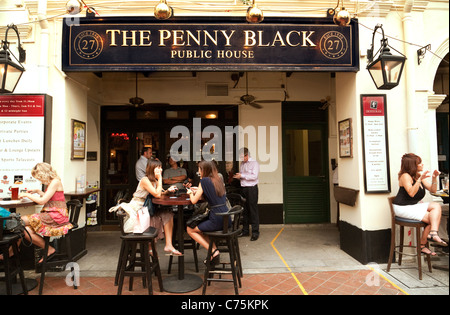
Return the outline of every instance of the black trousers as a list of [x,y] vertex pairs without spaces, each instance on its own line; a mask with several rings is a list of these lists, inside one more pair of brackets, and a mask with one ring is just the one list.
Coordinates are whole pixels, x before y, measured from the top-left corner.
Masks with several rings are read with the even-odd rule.
[[243,233],[249,233],[249,228],[251,223],[252,235],[259,235],[259,222],[258,199],[258,185],[248,187],[242,187],[242,194],[246,199],[246,203],[243,214]]

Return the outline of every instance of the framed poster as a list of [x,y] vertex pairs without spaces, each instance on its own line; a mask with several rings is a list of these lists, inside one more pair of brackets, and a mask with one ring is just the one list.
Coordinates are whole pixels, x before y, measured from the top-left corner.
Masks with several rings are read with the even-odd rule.
[[386,193],[391,192],[390,175],[389,163],[388,142],[387,117],[387,111],[386,94],[381,95],[361,95],[362,134],[363,138],[364,171],[365,189],[365,193]]
[[86,145],[85,140],[87,139],[85,138],[86,132],[86,123],[84,122],[72,119],[72,125],[71,123],[72,129],[71,154],[71,159],[84,159],[85,157],[85,149]]
[[339,155],[341,158],[348,157],[353,157],[353,151],[352,126],[352,122],[351,118],[349,118],[338,122],[339,134]]

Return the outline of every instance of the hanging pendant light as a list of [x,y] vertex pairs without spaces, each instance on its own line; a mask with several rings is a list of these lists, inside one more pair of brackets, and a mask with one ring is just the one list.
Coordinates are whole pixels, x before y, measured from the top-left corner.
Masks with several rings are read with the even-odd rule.
[[168,5],[166,0],[160,0],[160,3],[154,7],[154,14],[155,18],[162,20],[169,19],[172,15],[173,11],[171,7]]
[[79,13],[83,10],[83,5],[80,0],[70,0],[66,2],[66,9],[67,13],[71,15],[75,15]]
[[258,23],[262,22],[264,18],[262,10],[259,9],[256,5],[256,0],[253,0],[252,5],[252,6],[248,8],[246,16],[246,20],[250,23]]
[[[338,0],[337,6],[335,7],[334,11],[335,13],[333,17],[333,21],[336,25],[343,26],[348,26],[351,21],[351,17],[349,12],[345,9],[344,5],[343,0]],[[338,8],[339,6],[340,1],[342,1],[342,4],[340,8]]]

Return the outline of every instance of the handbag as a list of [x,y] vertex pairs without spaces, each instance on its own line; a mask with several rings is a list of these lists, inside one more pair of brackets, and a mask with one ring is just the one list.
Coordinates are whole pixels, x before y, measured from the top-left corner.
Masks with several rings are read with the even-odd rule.
[[147,207],[148,211],[150,216],[153,216],[155,212],[154,206],[151,199],[151,194],[149,193],[146,198],[144,202],[143,207]]
[[211,209],[223,206],[226,204],[221,204],[213,206],[210,206],[206,201],[204,204],[203,202],[190,218],[186,221],[186,225],[190,227],[190,228],[194,228],[200,224],[201,223],[205,221],[209,218],[209,214],[210,210]]
[[21,215],[16,213],[11,213],[7,210],[3,208],[0,208],[0,216],[3,217],[9,217],[9,219],[3,221],[3,231],[7,233],[15,233],[20,234],[25,231],[25,224],[23,220],[21,219]]
[[145,232],[150,226],[150,217],[149,212],[147,207],[143,207],[137,211],[136,223],[135,223],[133,232],[136,234],[141,234]]

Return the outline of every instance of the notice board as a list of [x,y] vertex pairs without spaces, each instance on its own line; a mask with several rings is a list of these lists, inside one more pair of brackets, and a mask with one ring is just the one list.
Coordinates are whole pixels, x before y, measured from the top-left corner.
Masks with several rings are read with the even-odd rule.
[[391,192],[388,144],[387,111],[386,95],[361,95],[362,134],[363,138],[364,167],[365,193],[386,193]]
[[0,96],[0,198],[7,198],[11,196],[10,187],[14,185],[19,187],[19,193],[29,189],[42,189],[42,184],[31,176],[31,169],[39,162],[50,162],[51,107],[52,107],[52,99],[49,95],[41,94],[9,94]]

